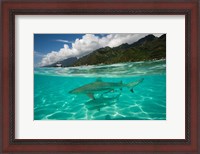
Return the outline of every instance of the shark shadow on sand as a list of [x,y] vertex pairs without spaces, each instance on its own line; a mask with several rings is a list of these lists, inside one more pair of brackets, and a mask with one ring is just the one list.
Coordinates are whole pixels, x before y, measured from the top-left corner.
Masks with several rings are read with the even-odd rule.
[[108,106],[112,106],[112,105],[116,104],[121,94],[121,92],[117,94],[116,94],[111,97],[112,96],[106,97],[108,96],[104,96],[104,94],[100,95],[100,97],[93,99],[91,99],[85,103],[85,107],[89,110],[97,110],[99,111],[103,108]]

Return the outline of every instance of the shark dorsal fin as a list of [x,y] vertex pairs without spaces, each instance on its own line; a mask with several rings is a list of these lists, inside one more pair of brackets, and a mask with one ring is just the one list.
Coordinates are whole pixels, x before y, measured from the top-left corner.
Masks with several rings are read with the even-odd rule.
[[97,82],[102,82],[102,79],[101,78],[97,78],[96,81]]

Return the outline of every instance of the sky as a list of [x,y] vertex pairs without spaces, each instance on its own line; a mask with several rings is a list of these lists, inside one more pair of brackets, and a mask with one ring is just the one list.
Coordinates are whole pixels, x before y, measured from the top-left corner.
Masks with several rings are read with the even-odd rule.
[[[150,34],[146,34],[142,33],[136,34],[119,34],[115,33],[117,34],[34,34],[34,65],[35,67],[48,65],[71,57],[75,57],[79,58],[84,56],[88,54],[97,49],[108,46],[111,47],[115,47],[125,43],[131,44],[148,35]],[[153,35],[158,37],[162,35],[163,34],[153,34]]]

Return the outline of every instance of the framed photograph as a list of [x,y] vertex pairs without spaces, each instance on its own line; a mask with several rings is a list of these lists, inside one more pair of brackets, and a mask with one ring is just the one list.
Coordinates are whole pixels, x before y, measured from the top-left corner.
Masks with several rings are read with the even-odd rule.
[[171,1],[163,2],[115,1],[105,2],[76,1],[72,2],[62,1],[22,1],[2,1],[2,38],[1,69],[2,77],[1,81],[2,111],[2,153],[27,152],[95,152],[109,152],[114,153],[118,152],[153,153],[157,152],[182,153],[200,153],[198,142],[198,125],[199,121],[198,116],[200,110],[198,103],[198,71],[199,67],[198,58],[198,31],[199,21],[198,17],[199,7],[198,1]]

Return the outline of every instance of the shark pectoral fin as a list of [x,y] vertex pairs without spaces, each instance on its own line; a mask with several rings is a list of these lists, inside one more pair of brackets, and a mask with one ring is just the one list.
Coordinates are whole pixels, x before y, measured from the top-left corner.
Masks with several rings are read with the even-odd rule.
[[129,90],[133,93],[134,93],[133,87],[132,89]]
[[94,94],[92,93],[89,93],[86,95],[92,99],[95,99]]

